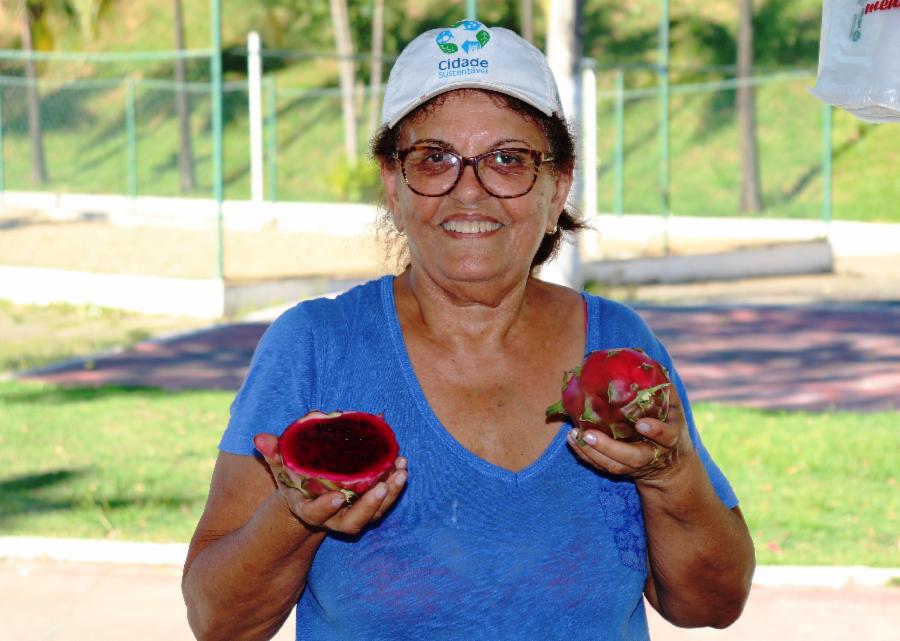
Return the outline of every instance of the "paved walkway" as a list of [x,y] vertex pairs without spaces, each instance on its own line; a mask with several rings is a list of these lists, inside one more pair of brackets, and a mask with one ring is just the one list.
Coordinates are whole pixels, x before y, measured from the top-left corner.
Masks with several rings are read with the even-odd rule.
[[[687,307],[638,305],[638,309],[670,350],[693,401],[719,401],[759,407],[822,410],[837,408],[867,411],[900,407],[900,303],[876,302],[847,304],[763,305],[714,305]],[[144,385],[170,389],[238,389],[254,348],[267,322],[225,324],[173,338],[141,343],[133,350],[66,363],[31,373],[27,376],[61,384],[97,384]]]
[[[35,560],[15,560],[0,563],[0,641],[189,641],[193,638],[186,623],[184,606],[180,592],[180,569],[173,566],[152,566],[91,563],[69,563]],[[690,630],[674,628],[650,610],[650,626],[653,641],[845,641],[850,638],[865,641],[894,641],[900,628],[900,588],[850,587],[836,588],[756,585],[753,589],[744,616],[727,630],[700,629]],[[276,641],[292,640],[293,616],[276,637]]]

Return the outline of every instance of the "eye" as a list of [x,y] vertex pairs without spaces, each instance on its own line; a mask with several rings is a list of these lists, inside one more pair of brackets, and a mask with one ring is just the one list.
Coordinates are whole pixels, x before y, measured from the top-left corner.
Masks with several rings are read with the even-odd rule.
[[525,159],[526,155],[520,152],[509,150],[498,150],[493,153],[490,159],[491,163],[498,166],[508,166],[508,167],[525,164]]
[[437,173],[448,169],[454,166],[457,162],[456,157],[448,151],[440,148],[419,148],[410,153],[407,160],[409,167],[420,172]]
[[500,149],[492,152],[485,160],[486,165],[491,169],[499,173],[510,174],[516,174],[520,172],[529,170],[533,165],[533,161],[530,154],[526,150],[510,149]]

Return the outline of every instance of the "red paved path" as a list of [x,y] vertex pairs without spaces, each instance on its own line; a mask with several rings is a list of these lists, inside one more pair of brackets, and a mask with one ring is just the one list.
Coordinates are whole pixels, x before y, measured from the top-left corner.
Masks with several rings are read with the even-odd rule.
[[[834,408],[869,410],[900,407],[900,303],[874,303],[853,306],[841,305],[662,307],[639,306],[639,310],[670,350],[693,401],[722,401],[759,407],[822,410]],[[218,326],[165,340],[141,343],[134,350],[48,368],[29,376],[63,384],[109,384],[149,386],[171,389],[238,389],[265,323],[238,323]]]

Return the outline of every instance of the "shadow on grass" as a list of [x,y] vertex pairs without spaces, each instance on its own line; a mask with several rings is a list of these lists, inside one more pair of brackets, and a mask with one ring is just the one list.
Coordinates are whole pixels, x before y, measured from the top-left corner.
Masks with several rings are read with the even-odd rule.
[[61,404],[87,402],[119,397],[145,398],[150,399],[165,398],[170,399],[175,396],[196,393],[196,391],[174,391],[151,387],[133,386],[109,386],[87,387],[65,386],[50,386],[37,383],[17,382],[10,387],[0,386],[0,403],[10,405],[49,404]]
[[[195,507],[204,497],[188,496],[155,496],[151,495],[131,496],[91,496],[62,487],[80,479],[91,472],[90,468],[64,469],[54,470],[0,479],[0,531],[9,529],[14,521],[50,512],[96,512],[100,521],[107,524],[114,520],[117,511],[134,507],[147,508],[164,508],[168,510],[179,510]],[[44,492],[55,492],[57,497],[45,496]]]
[[69,482],[84,475],[88,471],[84,469],[60,469],[47,472],[23,475],[0,480],[0,495],[6,495],[10,493],[26,492],[33,490],[39,490]]
[[89,470],[83,469],[61,469],[37,473],[26,474],[0,479],[0,530],[4,530],[8,524],[18,517],[24,515],[68,510],[73,508],[77,503],[71,499],[63,499],[40,496],[42,492],[54,489],[83,477]]

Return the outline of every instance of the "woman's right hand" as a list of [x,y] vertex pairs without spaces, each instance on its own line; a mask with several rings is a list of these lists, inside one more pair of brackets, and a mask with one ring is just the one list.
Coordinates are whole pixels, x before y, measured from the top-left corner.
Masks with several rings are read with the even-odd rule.
[[323,529],[353,535],[362,531],[367,525],[380,519],[393,504],[404,489],[407,478],[407,461],[405,457],[397,457],[394,470],[386,480],[378,483],[363,494],[351,505],[346,505],[346,498],[340,491],[329,492],[313,499],[306,498],[302,492],[283,483],[281,475],[286,475],[299,486],[300,481],[283,463],[278,450],[278,436],[263,433],[254,437],[254,445],[264,458],[278,486],[278,491],[288,508],[303,524],[312,529]]

